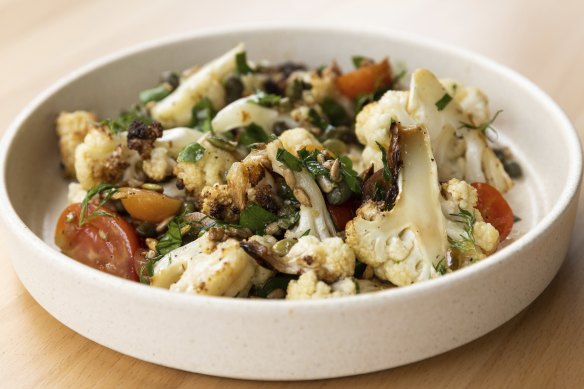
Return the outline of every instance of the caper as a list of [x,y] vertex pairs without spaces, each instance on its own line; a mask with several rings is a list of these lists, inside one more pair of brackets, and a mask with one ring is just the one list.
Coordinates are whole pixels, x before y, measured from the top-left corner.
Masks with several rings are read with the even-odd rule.
[[153,237],[157,235],[156,229],[155,225],[149,222],[141,222],[136,228],[138,235],[145,238],[149,237]]
[[274,244],[273,248],[272,246],[272,251],[277,255],[281,257],[285,256],[290,250],[297,242],[297,239],[286,238],[281,240]]
[[505,170],[511,178],[518,178],[522,176],[523,174],[521,166],[516,162],[507,160],[508,161],[505,161],[503,165]]
[[224,83],[225,97],[227,105],[228,104],[242,97],[243,96],[244,86],[242,80],[237,76],[229,76]]
[[216,136],[211,136],[206,140],[212,145],[218,148],[226,151],[231,152],[236,150],[236,145],[226,139]]
[[177,88],[180,82],[180,80],[179,76],[176,72],[170,71],[165,71],[161,73],[160,79],[161,83],[167,83],[171,86],[173,90]]
[[332,138],[333,139],[328,139],[324,141],[323,145],[324,147],[338,156],[343,155],[347,153],[348,149],[347,145],[342,141],[341,140]]
[[327,200],[330,204],[334,205],[338,205],[343,203],[347,201],[351,196],[351,191],[347,184],[343,180],[329,193],[326,194]]

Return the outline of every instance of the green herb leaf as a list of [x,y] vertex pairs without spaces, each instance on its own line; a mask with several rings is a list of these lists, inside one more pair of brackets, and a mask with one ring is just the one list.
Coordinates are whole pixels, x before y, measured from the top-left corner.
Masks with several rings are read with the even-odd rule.
[[306,148],[302,148],[304,149],[298,150],[298,154],[303,164],[307,169],[311,175],[315,178],[320,175],[327,177],[329,177],[329,171],[320,164],[317,160],[317,156],[319,153],[318,149],[311,152],[309,152]]
[[258,90],[252,97],[249,101],[252,103],[268,108],[272,108],[279,105],[281,101],[282,97],[278,95],[265,93],[264,91]]
[[446,262],[446,258],[444,257],[442,257],[438,263],[434,265],[434,269],[437,270],[435,271],[442,275],[446,274],[448,270],[448,266]]
[[158,253],[163,256],[172,251],[182,246],[181,224],[179,218],[175,218],[168,224],[168,228],[166,232],[159,241],[156,247]]
[[249,74],[250,73],[254,73],[254,69],[249,66],[251,65],[248,64],[245,51],[244,51],[237,54],[236,55],[236,59],[235,57],[236,63],[237,73],[241,75]]
[[369,58],[362,56],[356,55],[358,56],[353,56],[352,59],[353,64],[356,69],[360,68],[363,63],[365,60],[369,60]]
[[203,157],[206,150],[203,146],[196,142],[188,145],[178,154],[177,162],[189,162],[193,163],[199,161]]
[[250,145],[260,143],[267,143],[270,139],[269,135],[265,132],[263,128],[255,123],[252,123],[246,127],[245,127],[239,138],[239,144],[241,144],[249,147]]
[[[101,183],[91,188],[87,193],[81,204],[80,215],[78,225],[81,227],[92,218],[98,216],[103,216],[114,217],[111,213],[105,210],[101,209],[111,198],[113,194],[117,192],[118,188],[116,185],[110,184]],[[92,198],[105,191],[105,196],[100,202],[95,210],[87,216],[87,208]]]
[[474,236],[474,226],[476,219],[473,213],[469,211],[464,209],[459,206],[459,213],[449,215],[456,218],[458,223],[462,224],[464,229],[464,233],[460,235],[460,239],[456,240],[448,237],[448,241],[452,247],[462,253],[469,254],[477,253],[477,249]]
[[391,170],[388,163],[387,156],[387,150],[378,142],[376,142],[377,145],[381,152],[382,156],[383,172],[383,176],[385,180],[391,182],[392,180],[392,175]]
[[326,98],[321,102],[321,107],[323,111],[333,126],[347,125],[351,125],[351,120],[349,116],[343,107],[338,103],[334,100],[330,98]]
[[308,115],[309,121],[310,123],[324,131],[330,126],[318,113],[314,108],[310,108]]
[[154,120],[147,114],[143,106],[139,105],[134,105],[128,110],[123,112],[116,118],[111,118],[103,120],[98,124],[107,126],[112,133],[116,134],[120,132],[127,131],[130,125],[134,120],[138,120],[144,122],[145,125],[149,125],[153,123]]
[[283,148],[279,148],[276,155],[276,160],[282,163],[289,168],[294,171],[299,172],[301,171],[303,166],[302,161]]
[[453,98],[447,93],[445,93],[443,97],[435,103],[436,107],[437,107],[438,111],[442,111],[452,100]]
[[189,126],[204,132],[213,132],[212,125],[212,120],[217,113],[213,106],[213,104],[208,97],[203,97],[192,109],[192,115],[191,122]]
[[346,156],[340,156],[341,168],[341,173],[344,181],[348,185],[352,192],[357,193],[357,194],[361,193],[361,183],[358,177],[357,173],[353,168],[352,162],[350,158]]
[[309,229],[307,230],[303,233],[302,234],[300,237],[308,236],[310,234],[311,230],[312,229]]
[[266,210],[260,206],[252,203],[247,206],[240,215],[240,220],[239,225],[244,228],[248,228],[254,232],[255,234],[262,235],[264,234],[266,226],[271,223],[278,220],[278,216]]
[[142,91],[139,95],[139,99],[142,104],[146,104],[152,101],[156,102],[161,100],[168,96],[173,90],[166,85],[162,84],[153,88]]
[[504,111],[502,110],[498,110],[491,119],[485,122],[475,126],[469,123],[461,122],[459,123],[461,124],[459,128],[465,128],[471,130],[478,130],[484,133],[484,135],[489,128],[493,131],[497,131],[492,127],[492,125],[497,118],[500,113]]

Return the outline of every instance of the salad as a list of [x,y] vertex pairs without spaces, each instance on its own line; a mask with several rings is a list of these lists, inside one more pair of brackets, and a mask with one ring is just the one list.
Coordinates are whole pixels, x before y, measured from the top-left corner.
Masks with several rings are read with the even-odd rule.
[[360,56],[353,57],[354,68],[344,73],[335,61],[313,70],[298,62],[270,63],[248,61],[243,43],[211,62],[179,72],[163,72],[158,85],[139,93],[139,102],[116,117],[101,118],[91,111],[61,112],[56,121],[64,175],[70,179],[67,205],[56,223],[55,242],[65,255],[90,266],[120,277],[179,292],[228,297],[307,299],[353,295],[430,280],[485,259],[499,248],[512,230],[515,216],[503,196],[522,173],[508,148],[496,148],[496,133],[493,123],[501,111],[491,114],[487,96],[477,88],[436,77],[430,70],[416,69],[406,81],[406,71],[396,71],[387,58],[376,60]]

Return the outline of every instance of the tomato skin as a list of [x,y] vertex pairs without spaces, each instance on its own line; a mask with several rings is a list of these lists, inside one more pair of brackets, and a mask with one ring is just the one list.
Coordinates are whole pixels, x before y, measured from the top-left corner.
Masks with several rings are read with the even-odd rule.
[[497,189],[486,183],[475,183],[477,182],[471,184],[477,191],[478,198],[477,207],[486,222],[490,223],[498,230],[501,242],[502,241],[507,238],[512,229],[514,222],[514,218],[512,209],[502,195]]
[[[134,268],[133,256],[140,246],[138,237],[132,226],[112,210],[106,209],[113,216],[95,216],[87,218],[83,225],[79,227],[79,218],[82,204],[74,203],[65,208],[58,220],[55,232],[55,243],[66,255],[80,262],[97,269],[117,276],[132,280],[139,280]],[[97,207],[92,204],[88,204],[87,215],[91,214]]]
[[182,206],[182,201],[178,199],[170,197],[160,193],[148,190],[132,188],[119,188],[118,193],[127,196],[121,199],[122,204],[128,213],[135,219],[156,223],[164,220],[176,214]]
[[353,71],[343,74],[336,79],[336,85],[340,92],[346,96],[353,99],[361,95],[372,93],[377,89],[384,86],[390,86],[392,81],[391,68],[388,60],[386,57],[384,60],[378,63],[367,65]]
[[347,223],[355,217],[356,208],[354,201],[350,200],[338,205],[334,205],[327,203],[327,208],[335,225],[339,231],[344,231]]

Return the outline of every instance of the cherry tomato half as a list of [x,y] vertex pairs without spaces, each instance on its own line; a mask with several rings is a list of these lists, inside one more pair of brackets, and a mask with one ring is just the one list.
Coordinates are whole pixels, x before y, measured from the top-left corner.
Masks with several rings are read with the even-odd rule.
[[[78,203],[70,205],[63,211],[58,220],[55,232],[55,244],[68,256],[80,262],[102,271],[131,280],[138,280],[134,267],[134,253],[139,249],[139,240],[136,233],[131,225],[109,208],[107,212],[113,216],[92,215],[91,217],[86,217],[84,224],[79,227],[79,218],[82,206]],[[89,204],[86,211],[87,215],[91,215],[97,207],[93,204]]]
[[500,192],[497,189],[486,183],[472,183],[471,185],[477,190],[478,198],[477,207],[485,221],[493,225],[498,230],[500,237],[501,242],[508,236],[512,229],[514,221],[513,213],[511,208]]
[[135,219],[151,222],[160,222],[171,216],[175,215],[181,207],[182,201],[154,191],[134,188],[120,188],[118,192],[126,196],[121,199],[122,204],[128,213]]
[[391,69],[388,59],[387,58],[378,63],[367,65],[353,71],[343,74],[336,79],[336,85],[341,92],[343,94],[351,98],[356,98],[356,97],[374,92],[378,88],[391,85],[392,80]]

